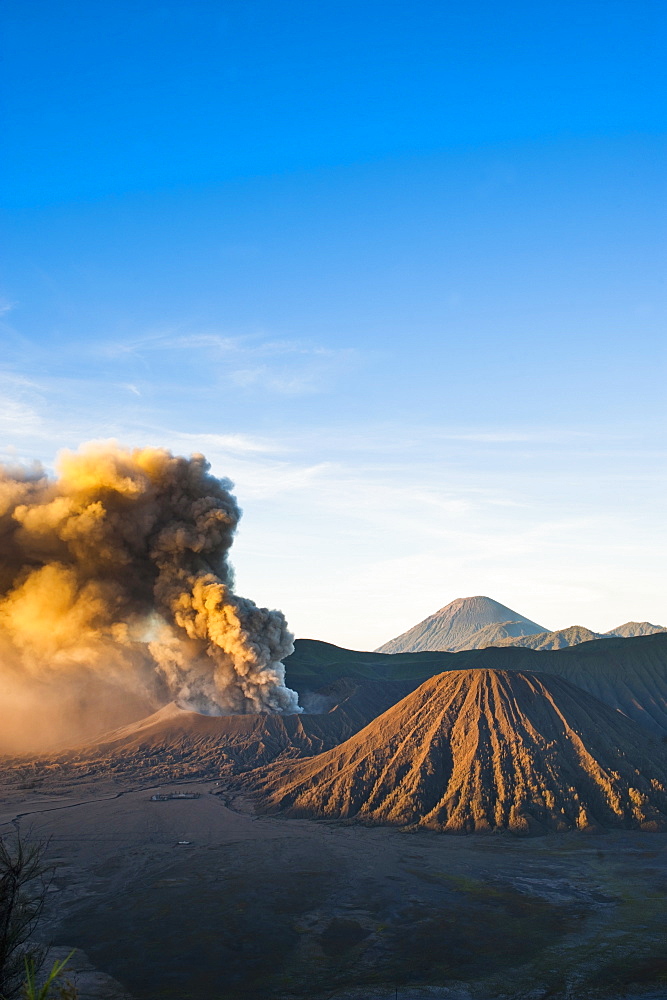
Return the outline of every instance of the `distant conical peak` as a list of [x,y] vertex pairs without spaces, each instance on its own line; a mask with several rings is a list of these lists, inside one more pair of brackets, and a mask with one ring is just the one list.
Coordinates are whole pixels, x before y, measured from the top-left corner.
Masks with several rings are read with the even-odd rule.
[[404,633],[379,647],[378,651],[392,653],[445,650],[455,651],[469,647],[474,634],[490,626],[499,626],[498,636],[489,636],[491,640],[521,635],[528,635],[547,631],[544,627],[528,619],[509,608],[486,596],[479,595],[465,598],[457,598]]

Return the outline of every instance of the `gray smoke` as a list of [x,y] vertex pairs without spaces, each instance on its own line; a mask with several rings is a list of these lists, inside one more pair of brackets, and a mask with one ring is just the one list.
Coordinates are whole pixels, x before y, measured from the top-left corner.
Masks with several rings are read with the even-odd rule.
[[228,553],[241,514],[228,481],[212,476],[204,456],[178,457],[163,449],[126,450],[113,444],[89,444],[60,456],[57,480],[50,480],[41,469],[0,468],[0,676],[5,691],[23,690],[30,680],[34,686],[98,680],[104,685],[124,689],[155,703],[171,697],[184,707],[211,714],[261,712],[298,713],[297,694],[285,686],[283,659],[293,651],[293,640],[282,612],[261,608],[234,593]]

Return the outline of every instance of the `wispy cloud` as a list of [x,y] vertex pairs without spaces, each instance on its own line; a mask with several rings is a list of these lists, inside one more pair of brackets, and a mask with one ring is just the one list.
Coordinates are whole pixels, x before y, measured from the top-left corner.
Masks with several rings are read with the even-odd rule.
[[267,365],[236,369],[229,372],[229,379],[236,386],[242,389],[249,389],[254,388],[271,391],[288,396],[308,395],[323,390],[326,376],[331,373],[331,366],[320,364],[302,365],[296,371],[291,367],[277,369]]
[[540,428],[532,430],[513,429],[488,431],[484,430],[456,431],[440,430],[435,433],[442,440],[457,441],[484,444],[546,443],[561,440],[565,437],[591,437],[590,432],[570,431],[565,432],[561,429]]
[[332,348],[303,340],[266,337],[262,334],[232,336],[209,332],[184,332],[167,330],[128,340],[97,345],[93,351],[121,365],[126,360],[141,364],[148,373],[155,366],[164,367],[170,359],[180,366],[196,370],[199,378],[208,383],[214,380],[248,393],[260,391],[289,396],[306,395],[325,391],[336,377],[359,362],[359,352],[353,348]]
[[91,353],[107,358],[122,358],[128,356],[150,356],[153,352],[176,351],[193,351],[201,349],[218,353],[232,352],[237,349],[237,344],[241,338],[225,337],[216,334],[202,333],[182,333],[177,330],[167,329],[121,340],[105,341],[90,345]]
[[389,421],[369,422],[351,427],[331,421],[324,426],[297,429],[296,435],[302,447],[315,446],[332,450],[343,447],[346,452],[386,458],[408,450],[416,461],[420,455],[433,459],[436,453],[434,449],[459,445],[458,451],[471,452],[477,445],[481,450],[503,452],[511,451],[513,446],[561,446],[569,450],[606,442],[616,443],[619,439],[618,433],[607,430],[582,431],[576,428],[559,426],[529,427],[509,427],[497,430],[475,427],[453,427],[434,422],[426,423],[418,421]]
[[34,433],[42,428],[43,423],[40,411],[42,402],[37,385],[31,380],[23,376],[10,372],[0,372],[0,427],[6,437],[21,436]]
[[181,441],[226,452],[230,451],[238,454],[269,454],[284,451],[284,446],[275,441],[256,438],[243,434],[188,433],[184,432],[169,432],[169,436],[173,437]]

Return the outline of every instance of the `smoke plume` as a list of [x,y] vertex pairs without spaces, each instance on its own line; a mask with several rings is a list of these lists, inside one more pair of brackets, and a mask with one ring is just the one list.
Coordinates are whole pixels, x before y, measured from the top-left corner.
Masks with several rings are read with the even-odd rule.
[[283,613],[264,609],[235,594],[228,554],[240,515],[229,481],[213,477],[204,456],[178,457],[163,449],[125,450],[113,444],[90,444],[60,456],[57,480],[50,480],[41,469],[0,468],[0,677],[5,693],[67,686],[68,678],[79,691],[92,688],[126,692],[153,706],[173,698],[183,706],[211,714],[299,711],[296,693],[285,687],[282,660],[294,650]]

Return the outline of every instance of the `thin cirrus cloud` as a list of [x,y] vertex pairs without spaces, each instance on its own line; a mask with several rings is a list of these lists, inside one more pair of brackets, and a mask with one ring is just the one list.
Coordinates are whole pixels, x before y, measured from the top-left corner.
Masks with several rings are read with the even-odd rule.
[[439,437],[444,440],[490,444],[540,443],[561,440],[565,437],[591,437],[592,433],[572,430],[542,428],[534,430],[510,430],[486,431],[482,430],[464,431],[450,431],[444,430],[439,433]]
[[309,395],[323,390],[327,377],[330,373],[330,367],[316,364],[302,367],[301,371],[295,372],[291,366],[282,370],[276,370],[267,365],[263,365],[250,368],[242,368],[231,371],[228,376],[230,381],[240,389],[249,389],[254,388],[271,391],[288,396]]
[[310,430],[299,429],[297,436],[302,445],[335,450],[343,443],[346,454],[360,454],[366,451],[369,456],[393,455],[403,450],[415,457],[421,453],[432,458],[434,449],[442,447],[467,450],[489,450],[501,453],[515,446],[541,446],[590,447],[607,439],[616,441],[620,435],[604,428],[585,430],[565,425],[525,426],[508,426],[492,429],[485,426],[454,426],[434,421],[426,423],[416,418],[411,421],[384,421],[355,426],[353,434],[343,434],[340,427],[333,424],[324,424]]
[[0,427],[7,438],[15,434],[20,435],[42,429],[43,422],[41,412],[43,401],[39,388],[35,381],[27,378],[20,374],[9,371],[0,372]]
[[150,379],[151,374],[177,366],[179,377],[187,370],[194,371],[204,383],[221,382],[243,391],[267,391],[286,396],[308,395],[327,391],[340,375],[359,363],[359,350],[351,348],[331,348],[302,341],[283,339],[263,339],[258,335],[228,336],[212,333],[183,333],[168,331],[130,340],[108,343],[96,348],[94,352],[124,369],[131,367]]
[[83,440],[116,438],[128,443],[161,443],[160,436],[172,421],[177,400],[181,446],[192,450],[223,449],[224,456],[281,451],[292,436],[288,428],[272,436],[271,442],[243,417],[236,420],[232,397],[252,403],[257,393],[272,394],[277,400],[328,392],[344,369],[358,362],[356,351],[328,349],[297,341],[169,332],[102,344],[29,344],[0,370],[0,432],[4,441],[29,461],[36,458],[49,462],[60,447],[75,447]]
[[205,448],[207,452],[224,453],[231,452],[237,454],[271,454],[285,451],[285,446],[274,440],[256,438],[246,434],[224,434],[205,432],[201,433],[179,432],[166,432],[166,436],[176,440],[185,447],[197,446]]

